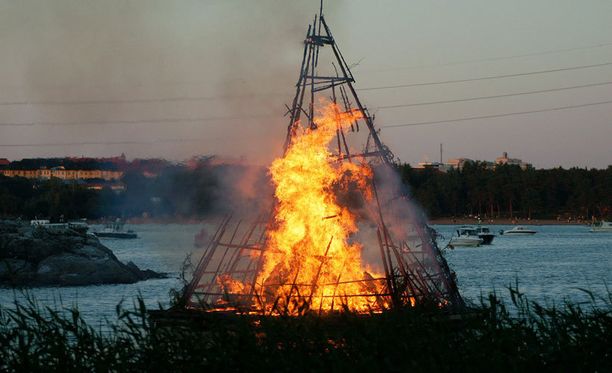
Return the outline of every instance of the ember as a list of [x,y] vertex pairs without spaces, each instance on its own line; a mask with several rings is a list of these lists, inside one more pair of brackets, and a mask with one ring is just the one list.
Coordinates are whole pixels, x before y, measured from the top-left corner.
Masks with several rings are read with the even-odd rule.
[[[274,315],[298,315],[310,312],[324,313],[346,310],[357,312],[379,312],[392,307],[410,307],[423,303],[455,307],[462,305],[453,277],[429,232],[395,179],[392,153],[381,142],[371,117],[356,95],[350,70],[341,54],[321,13],[308,30],[300,75],[292,108],[284,155],[273,162],[269,170],[275,186],[275,204],[271,213],[248,225],[227,216],[210,240],[183,297],[183,304],[188,308]],[[335,73],[319,74],[320,49],[327,46],[331,49]],[[355,154],[355,146],[361,137],[363,151]]]

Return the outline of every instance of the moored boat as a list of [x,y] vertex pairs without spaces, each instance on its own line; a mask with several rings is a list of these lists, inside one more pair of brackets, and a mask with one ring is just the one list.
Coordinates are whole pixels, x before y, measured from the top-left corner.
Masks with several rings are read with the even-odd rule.
[[124,230],[124,223],[118,219],[113,223],[107,223],[102,231],[94,231],[93,234],[98,237],[105,238],[133,239],[138,238],[137,234],[132,230]]
[[210,238],[207,232],[206,228],[202,228],[194,237],[194,246],[197,248],[202,248],[206,246],[206,245],[210,240]]
[[591,227],[590,232],[596,233],[607,232],[612,232],[612,222],[602,220],[602,221],[592,224]]
[[456,232],[456,236],[453,236],[449,242],[448,246],[453,247],[463,246],[474,247],[479,246],[483,243],[483,239],[479,237],[477,231],[472,227],[460,227]]
[[485,245],[490,245],[495,237],[495,234],[491,232],[489,228],[481,226],[477,226],[475,229],[477,233],[479,238],[483,240],[482,244]]
[[33,227],[42,228],[49,230],[58,230],[69,229],[73,230],[82,234],[86,234],[89,228],[86,219],[73,220],[68,222],[51,223],[51,221],[47,219],[35,219],[30,221],[30,225]]
[[537,231],[523,227],[524,226],[517,226],[509,230],[501,231],[500,230],[500,234],[507,235],[514,235],[518,236],[527,235],[532,235],[537,233]]

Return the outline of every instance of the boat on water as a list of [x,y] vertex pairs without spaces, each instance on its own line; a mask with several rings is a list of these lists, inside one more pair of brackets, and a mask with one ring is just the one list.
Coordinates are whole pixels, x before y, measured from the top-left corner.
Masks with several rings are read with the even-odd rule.
[[30,225],[34,227],[38,227],[50,230],[56,230],[71,229],[80,233],[86,234],[89,228],[86,219],[72,220],[73,221],[55,223],[51,223],[51,221],[47,219],[37,219],[37,218],[30,221]]
[[100,231],[94,231],[93,233],[96,237],[107,238],[132,239],[138,238],[137,234],[132,230],[124,230],[124,223],[118,219],[112,223],[107,223],[104,228]]
[[591,232],[596,233],[607,232],[611,232],[612,234],[612,222],[602,220],[591,225],[590,233]]
[[479,226],[475,227],[475,229],[477,233],[479,238],[483,239],[482,245],[488,245],[492,244],[492,242],[496,235],[490,231],[489,227],[485,227],[479,225]]
[[461,246],[472,247],[480,246],[484,240],[478,236],[477,230],[473,227],[461,227],[456,230],[456,235],[452,237],[448,245],[452,248]]
[[50,224],[50,220],[46,219],[40,219],[36,218],[30,221],[30,225],[34,227],[37,226],[46,226]]
[[87,233],[89,229],[89,226],[86,219],[81,219],[77,220],[73,220],[68,222],[67,224],[68,228],[83,234]]
[[202,228],[194,237],[194,246],[197,248],[202,248],[206,246],[206,245],[210,240],[209,234],[205,228]]
[[537,233],[537,231],[523,227],[524,226],[517,226],[513,228],[512,229],[503,231],[501,229],[500,234],[504,235],[521,236],[528,235],[532,235]]

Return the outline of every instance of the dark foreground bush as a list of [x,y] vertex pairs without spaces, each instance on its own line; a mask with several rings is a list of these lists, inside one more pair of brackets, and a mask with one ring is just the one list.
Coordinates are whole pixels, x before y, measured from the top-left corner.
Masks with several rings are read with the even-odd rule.
[[257,318],[243,316],[213,317],[205,323],[175,323],[156,326],[149,318],[143,302],[138,298],[133,311],[117,306],[117,319],[97,329],[86,323],[76,309],[56,310],[39,306],[33,301],[0,309],[0,371],[152,371],[349,371],[570,371],[608,371],[612,365],[612,318],[610,296],[595,307],[595,302],[585,307],[567,303],[560,307],[545,307],[526,301],[522,295],[511,289],[513,304],[507,308],[494,294],[464,315],[452,316],[438,310],[409,309],[374,315],[341,314],[323,317],[307,316],[292,318],[277,317]]

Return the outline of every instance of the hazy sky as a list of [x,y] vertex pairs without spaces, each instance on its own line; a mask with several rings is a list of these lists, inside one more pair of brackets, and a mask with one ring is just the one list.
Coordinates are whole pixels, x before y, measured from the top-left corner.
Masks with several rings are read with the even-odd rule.
[[[0,157],[12,159],[42,156],[94,156],[163,157],[179,160],[195,154],[220,154],[266,162],[279,154],[285,131],[284,105],[290,103],[301,57],[302,43],[307,26],[318,8],[318,1],[226,0],[173,1],[133,0],[0,0]],[[325,16],[348,63],[358,65],[353,69],[358,89],[467,79],[611,63],[596,67],[467,82],[360,91],[361,100],[376,114],[376,126],[452,120],[461,118],[530,111],[612,101],[612,2],[608,0],[495,0],[331,1],[326,2]],[[562,166],[605,167],[612,163],[612,103],[530,114],[382,129],[381,138],[403,162],[438,160],[439,143],[444,143],[444,158],[463,157],[492,160],[504,151],[540,167]],[[379,107],[519,93],[589,85],[589,87],[450,103],[391,108]]]

